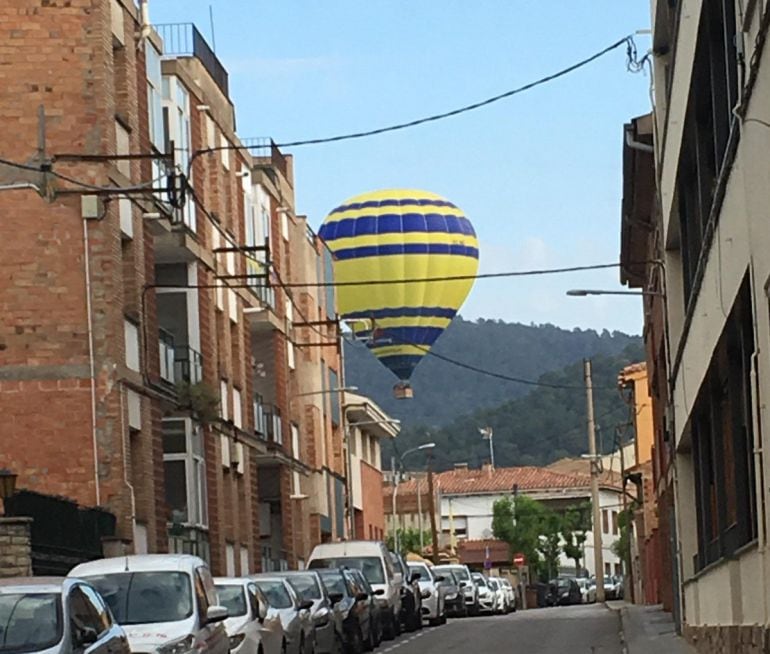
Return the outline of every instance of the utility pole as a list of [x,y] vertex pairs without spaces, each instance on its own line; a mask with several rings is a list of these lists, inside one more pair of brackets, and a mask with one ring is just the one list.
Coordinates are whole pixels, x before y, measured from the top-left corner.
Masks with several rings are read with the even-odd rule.
[[431,454],[429,453],[427,457],[428,488],[429,492],[429,502],[430,520],[433,546],[432,549],[432,560],[435,565],[439,565],[439,548],[438,535],[436,521],[436,514],[434,494],[433,472],[431,462]]
[[421,494],[421,475],[416,475],[417,502],[418,518],[419,541],[420,547],[420,555],[422,555],[424,548],[424,534]]
[[587,409],[587,425],[591,479],[591,490],[593,521],[594,562],[596,581],[596,602],[605,602],[604,581],[604,568],[602,542],[602,532],[601,509],[599,502],[599,473],[596,446],[596,434],[594,414],[592,376],[591,363],[589,359],[584,359],[584,375],[586,391]]
[[[625,471],[625,463],[624,448],[621,428],[619,425],[616,429],[617,438],[620,455],[622,502],[622,511],[628,532],[629,538],[629,555],[631,554],[631,541],[634,536],[633,521],[632,516],[627,513],[628,510],[627,501]],[[630,555],[628,563],[629,567],[627,571],[628,583],[627,585],[630,592],[631,602],[635,604],[635,593],[633,567],[633,559]]]
[[398,532],[399,527],[398,523],[397,502],[397,497],[399,474],[396,465],[396,460],[395,456],[391,456],[391,467],[393,479],[392,510],[392,528],[393,546],[396,553],[399,553]]

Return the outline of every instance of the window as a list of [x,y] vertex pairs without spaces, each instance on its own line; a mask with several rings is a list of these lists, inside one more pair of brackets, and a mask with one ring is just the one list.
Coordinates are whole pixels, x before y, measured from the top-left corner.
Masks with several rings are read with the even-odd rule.
[[609,519],[608,512],[606,509],[602,511],[602,532],[608,535],[609,531]]
[[296,367],[295,353],[295,349],[294,345],[291,341],[287,340],[287,364],[290,370],[294,370]]
[[227,139],[224,134],[220,134],[220,146],[221,158],[223,166],[226,170],[230,170],[230,150],[228,149],[230,145]]
[[240,575],[244,576],[250,574],[250,567],[249,560],[250,560],[248,547],[241,545],[239,550],[240,562]]
[[245,451],[243,443],[237,442],[239,443],[235,443],[233,459],[232,464],[235,468],[235,472],[240,475],[244,474],[246,463],[244,458],[245,456]]
[[[130,153],[130,134],[126,127],[120,122],[116,120],[115,123],[116,154],[121,155],[125,155]],[[123,160],[118,160],[116,164],[118,170],[127,177],[131,176],[130,160],[125,159]]]
[[[233,543],[226,543],[226,576],[231,577],[235,576],[235,547]],[[242,594],[242,588],[241,591]]]
[[616,563],[615,566],[615,575],[619,577],[620,576],[622,575],[622,564],[618,563]]
[[230,418],[229,413],[228,385],[226,380],[222,379],[220,382],[220,414],[221,418],[225,421],[229,421]]
[[240,390],[233,388],[233,422],[235,426],[240,429],[242,428],[242,399]]
[[263,403],[263,397],[259,394],[255,394],[253,399],[254,427],[256,433],[263,437],[266,436],[267,431],[266,424],[265,413]]
[[338,376],[336,372],[330,368],[328,372],[331,412],[331,420],[334,425],[341,425],[341,410],[340,405]]
[[[325,287],[325,300],[327,317],[331,320],[336,317],[335,288],[331,285]],[[334,281],[333,268],[333,262],[332,255],[326,247],[323,247],[322,252],[324,268],[324,281],[329,282]]]
[[618,515],[617,511],[612,511],[612,534],[616,536],[619,532],[618,531]]
[[61,598],[59,593],[37,593],[9,592],[0,593],[0,630],[3,635],[3,652],[38,652],[52,648],[62,639],[63,629]]
[[111,621],[105,607],[94,591],[84,585],[76,585],[69,593],[69,610],[73,626],[73,636],[80,630],[87,628],[92,629],[99,637],[111,627]]
[[222,467],[229,470],[231,466],[231,462],[230,441],[229,437],[225,434],[220,434],[220,447],[221,453]]
[[162,85],[161,58],[160,54],[148,40],[145,50],[148,103],[148,114],[150,141],[160,153],[164,150],[164,140],[162,114]]
[[[217,310],[224,311],[224,291],[223,284],[218,283],[216,289],[216,306]],[[216,226],[212,225],[212,250],[216,250],[222,247],[222,238],[220,233]],[[215,263],[215,270],[219,273],[219,266],[221,262],[221,253],[214,253]]]
[[140,371],[139,340],[138,328],[136,324],[128,320],[124,320],[124,332],[125,346],[126,364],[129,369],[136,371]]
[[356,455],[358,450],[357,444],[359,436],[359,431],[356,427],[350,430],[349,447],[351,455]]
[[123,236],[129,239],[133,239],[133,225],[131,200],[127,198],[118,198],[118,205],[121,231]]
[[299,496],[302,495],[301,486],[301,479],[300,474],[296,469],[293,473],[293,489],[292,491],[295,496]]
[[[270,197],[260,185],[254,185],[244,191],[244,215],[246,223],[245,236],[247,247],[264,247],[270,236]],[[262,301],[270,306],[274,306],[274,291],[266,285],[267,261],[266,252],[262,250],[254,250],[246,261],[247,274],[250,275],[248,282],[254,292]]]
[[695,473],[696,512],[698,533],[698,551],[695,557],[696,571],[732,553],[757,537],[757,529],[752,402],[752,362],[755,349],[750,282],[747,274],[713,354],[708,370],[697,396],[690,420],[693,447],[692,454]]
[[[191,144],[191,128],[190,97],[186,88],[176,76],[164,76],[162,88],[163,94],[162,103],[163,107],[164,145],[164,151],[170,152],[173,146],[176,161],[181,170],[187,171],[189,168]],[[196,231],[195,203],[189,200],[181,211],[184,224],[192,231]],[[192,170],[188,181],[192,186]]]
[[285,241],[289,241],[289,226],[288,211],[284,209],[279,208],[279,212],[281,217],[281,231],[282,237]]
[[214,121],[208,113],[205,116],[206,138],[207,148],[214,148],[217,146],[216,137],[216,127]]
[[238,297],[235,291],[231,289],[227,289],[228,301],[228,313],[230,321],[234,324],[238,322]]
[[163,420],[163,438],[166,504],[171,516],[172,522],[206,527],[208,523],[206,477],[202,430],[188,418],[183,419],[174,418]]
[[296,459],[301,460],[300,443],[300,434],[298,425],[292,422],[291,427],[292,449],[292,456]]
[[677,184],[679,222],[685,303],[688,303],[702,255],[706,230],[713,204],[717,177],[725,159],[733,116],[732,111],[738,100],[738,71],[735,46],[736,28],[734,0],[714,0],[704,4],[695,53],[689,102],[685,119],[684,134]]
[[611,574],[611,564],[606,562],[605,562],[604,566],[605,570],[605,576],[610,576]]

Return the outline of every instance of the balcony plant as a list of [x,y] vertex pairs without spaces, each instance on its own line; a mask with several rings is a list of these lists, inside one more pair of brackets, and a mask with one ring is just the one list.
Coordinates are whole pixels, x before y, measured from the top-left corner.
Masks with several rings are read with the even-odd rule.
[[181,381],[176,384],[177,400],[180,408],[189,410],[200,423],[207,425],[216,421],[220,414],[220,397],[216,390],[204,381],[193,383]]

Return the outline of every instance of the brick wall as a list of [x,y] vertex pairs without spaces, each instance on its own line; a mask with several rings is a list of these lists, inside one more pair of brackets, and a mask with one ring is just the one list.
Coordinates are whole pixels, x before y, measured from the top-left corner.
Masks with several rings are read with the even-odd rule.
[[362,522],[363,532],[360,536],[366,539],[375,538],[384,532],[385,524],[383,500],[383,477],[381,471],[362,460],[361,465],[362,509]]
[[709,625],[697,626],[684,625],[683,635],[695,648],[698,654],[766,654],[770,649],[770,630],[763,626],[755,625],[725,626],[713,626]]

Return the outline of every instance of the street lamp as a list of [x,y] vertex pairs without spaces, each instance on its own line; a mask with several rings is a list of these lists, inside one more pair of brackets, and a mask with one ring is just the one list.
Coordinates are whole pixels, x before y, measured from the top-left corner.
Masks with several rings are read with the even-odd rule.
[[633,291],[590,289],[573,289],[566,291],[566,295],[574,297],[582,297],[591,296],[610,295],[633,296],[654,296],[665,297],[665,293],[658,291]]
[[[393,480],[392,507],[393,527],[393,538],[394,548],[397,554],[399,552],[397,506],[397,495],[399,480],[399,470],[403,470],[403,462],[406,456],[417,451],[430,450],[436,447],[436,442],[429,442],[409,449],[399,456],[398,463],[399,461],[398,470],[396,467],[396,457],[391,458]],[[418,512],[420,524],[420,535],[422,540],[421,517],[421,510],[418,506]],[[417,488],[418,502],[420,499],[420,495],[419,478],[417,481]]]
[[16,488],[17,475],[9,470],[7,469],[0,469],[0,498],[5,503],[6,500],[14,496]]
[[493,471],[495,467],[493,440],[493,428],[488,426],[483,428],[479,428],[479,432],[482,436],[483,439],[489,439],[490,459],[490,463]]
[[331,389],[319,390],[306,392],[295,394],[291,397],[299,397],[315,395],[328,394],[349,392],[353,393],[359,391],[358,387],[354,386],[350,386],[348,387],[342,387]]

